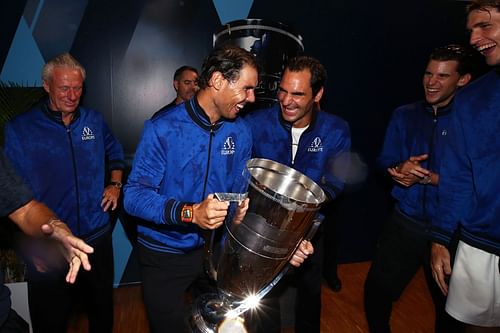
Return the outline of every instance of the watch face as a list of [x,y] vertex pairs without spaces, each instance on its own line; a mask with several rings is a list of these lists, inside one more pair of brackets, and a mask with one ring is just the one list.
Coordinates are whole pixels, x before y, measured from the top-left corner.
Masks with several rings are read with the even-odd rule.
[[181,212],[181,217],[182,221],[188,223],[192,222],[193,214],[193,207],[190,205],[184,205]]
[[183,218],[188,219],[192,217],[191,210],[188,208],[184,208],[183,213]]
[[112,181],[114,182],[110,182],[110,185],[112,185],[118,188],[122,188],[122,183],[120,182],[116,182]]

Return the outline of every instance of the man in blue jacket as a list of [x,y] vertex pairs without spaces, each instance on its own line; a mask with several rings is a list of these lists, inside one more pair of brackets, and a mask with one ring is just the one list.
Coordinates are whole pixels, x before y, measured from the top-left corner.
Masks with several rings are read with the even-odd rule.
[[[350,135],[347,123],[337,116],[321,111],[316,108],[322,98],[327,74],[323,65],[316,59],[306,56],[300,56],[290,60],[285,69],[279,86],[278,95],[279,103],[270,108],[249,113],[245,118],[252,130],[253,142],[253,156],[273,160],[291,167],[306,175],[322,187],[329,201],[335,199],[343,189],[344,183],[341,170],[347,168],[348,153],[350,149]],[[320,332],[322,263],[323,247],[321,231],[313,243],[315,250],[313,256],[296,271],[297,289],[295,320],[295,332]],[[261,325],[266,332],[280,332],[279,313],[272,319]]]
[[378,159],[378,163],[394,181],[392,195],[396,201],[394,212],[385,225],[379,240],[377,252],[373,261],[365,283],[365,311],[371,333],[390,332],[390,318],[392,310],[392,303],[398,299],[419,268],[423,265],[426,275],[429,289],[434,301],[436,313],[435,332],[456,332],[455,322],[444,313],[444,299],[432,281],[429,264],[430,221],[436,214],[436,208],[438,204],[437,191],[440,175],[440,166],[446,146],[445,142],[449,129],[453,98],[458,89],[466,85],[471,78],[470,69],[470,51],[459,45],[450,45],[438,48],[431,53],[422,81],[426,100],[402,106],[395,110],[389,123],[382,151]]
[[[454,111],[449,130],[449,149],[444,153],[439,187],[440,203],[438,213],[432,221],[432,233],[434,241],[432,248],[432,268],[434,277],[444,294],[447,294],[446,311],[453,317],[466,324],[468,332],[500,332],[500,265],[499,261],[500,249],[500,139],[500,0],[474,0],[468,7],[467,29],[471,32],[469,43],[484,56],[487,64],[495,69],[480,78],[458,93],[455,99]],[[450,254],[447,248],[456,232],[460,236],[453,269],[450,264]],[[446,277],[451,274],[451,278],[448,286]]]
[[[258,81],[257,62],[252,54],[238,47],[226,46],[214,50],[205,60],[199,80],[200,90],[194,98],[169,109],[146,121],[142,137],[136,152],[133,168],[125,188],[125,208],[132,215],[142,218],[145,222],[138,226],[139,259],[142,271],[144,298],[150,326],[152,332],[187,332],[184,292],[192,285],[206,279],[203,264],[202,248],[204,244],[203,230],[220,228],[228,214],[229,202],[219,202],[212,194],[216,192],[246,192],[247,185],[242,173],[251,154],[252,143],[250,130],[242,120],[237,118],[239,112],[247,104],[255,101],[254,91]],[[308,253],[297,251],[290,263],[299,265]],[[248,207],[248,199],[243,202],[241,212]],[[313,251],[306,245],[303,251]]]
[[[43,86],[49,97],[29,111],[16,117],[7,124],[5,151],[16,170],[30,187],[38,201],[43,202],[67,223],[73,233],[94,247],[95,252],[91,257],[93,271],[82,273],[76,285],[68,286],[64,280],[64,270],[54,268],[45,272],[38,267],[35,260],[29,260],[27,273],[29,304],[34,332],[65,332],[72,304],[76,299],[77,293],[83,294],[89,319],[90,332],[111,332],[113,320],[113,254],[108,209],[116,209],[121,189],[122,170],[124,166],[122,146],[113,136],[102,115],[94,110],[79,106],[85,75],[84,67],[69,54],[65,53],[47,62],[42,71]],[[105,178],[109,172],[109,181]]]

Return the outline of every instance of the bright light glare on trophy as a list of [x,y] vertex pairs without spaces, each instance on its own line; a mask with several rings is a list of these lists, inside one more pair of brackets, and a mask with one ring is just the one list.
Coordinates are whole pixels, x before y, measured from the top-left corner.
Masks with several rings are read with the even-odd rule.
[[237,317],[244,312],[248,310],[255,309],[259,306],[262,296],[257,295],[255,294],[256,295],[251,295],[244,299],[244,300],[236,309],[230,310],[225,314],[225,317],[230,318],[235,318]]
[[260,297],[256,295],[249,295],[244,301],[249,309],[254,309],[258,307],[260,302],[261,297]]

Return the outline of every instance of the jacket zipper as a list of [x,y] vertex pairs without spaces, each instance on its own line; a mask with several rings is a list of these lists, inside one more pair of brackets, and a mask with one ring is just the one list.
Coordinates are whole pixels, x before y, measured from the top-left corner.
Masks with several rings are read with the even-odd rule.
[[76,166],[76,162],[74,148],[71,135],[71,130],[70,125],[66,126],[65,126],[69,141],[70,148],[72,157],[73,169],[73,173],[75,186],[76,196],[76,203],[77,231],[77,235],[80,236],[81,235],[80,220],[80,206],[79,187],[77,173]]
[[208,179],[209,172],[211,159],[211,149],[213,138],[215,134],[214,129],[214,124],[212,124],[210,128],[210,132],[209,141],[207,165],[205,177],[203,187],[203,192],[201,200],[203,201],[206,195],[206,190]]
[[[427,165],[427,169],[431,170],[431,165],[433,153],[435,134],[436,129],[438,120],[437,115],[437,111],[433,112],[432,122],[431,135],[429,143],[429,147]],[[423,194],[422,203],[423,215],[426,226],[426,229],[428,229],[430,222],[428,217],[427,214],[426,199],[427,195],[427,187],[431,184],[426,184],[428,185],[423,185]]]
[[[215,230],[203,230],[203,237],[205,240],[204,248],[203,265],[204,269],[210,278],[216,281],[217,279],[217,275],[216,270],[214,264],[213,254],[213,250],[215,242]],[[203,192],[202,196],[201,201],[203,201],[206,195],[206,189],[207,185],[210,166],[211,158],[211,150],[213,138],[215,134],[214,129],[214,124],[211,124],[209,138],[208,155],[206,172],[203,187]]]

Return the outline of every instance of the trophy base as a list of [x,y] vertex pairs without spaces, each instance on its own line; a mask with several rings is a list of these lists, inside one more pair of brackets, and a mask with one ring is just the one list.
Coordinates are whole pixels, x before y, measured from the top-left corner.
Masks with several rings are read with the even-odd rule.
[[194,301],[191,315],[189,320],[191,328],[194,333],[223,333],[227,332],[236,333],[246,333],[247,331],[243,322],[243,319],[239,317],[233,318],[227,318],[226,315],[230,308],[217,293],[211,293],[209,294],[203,294]]

